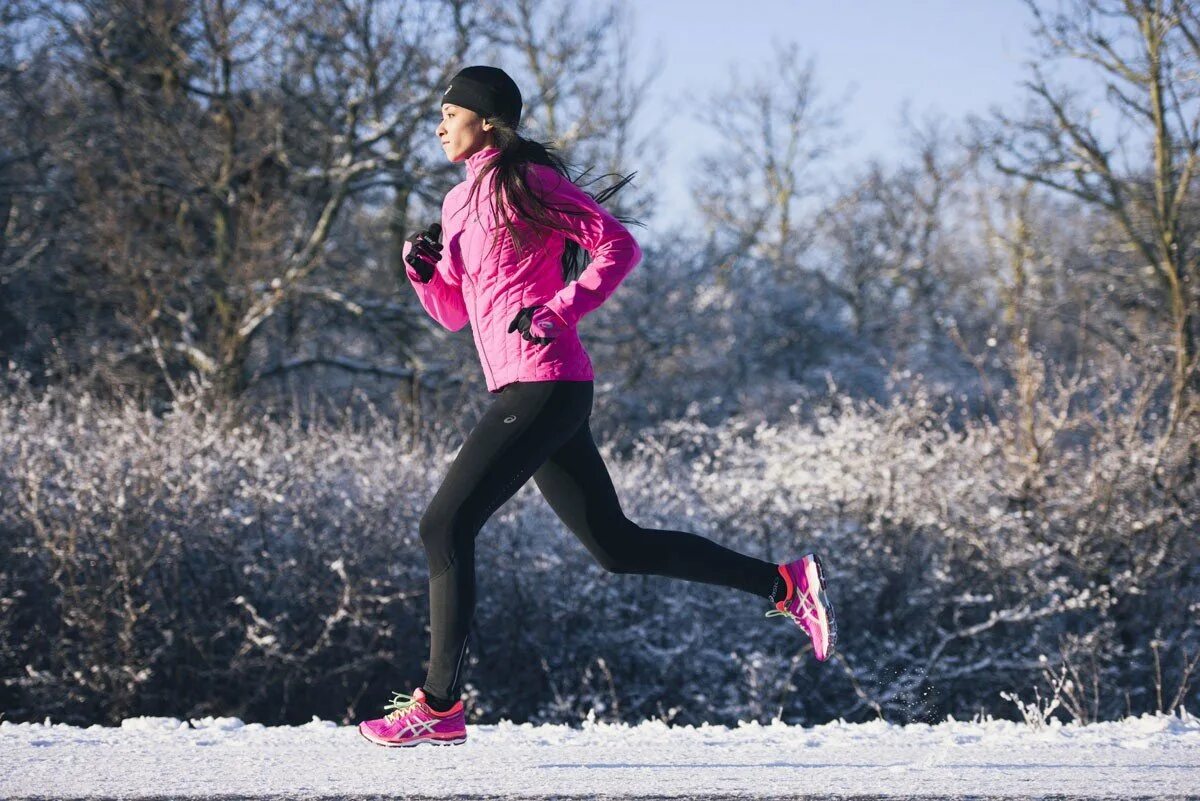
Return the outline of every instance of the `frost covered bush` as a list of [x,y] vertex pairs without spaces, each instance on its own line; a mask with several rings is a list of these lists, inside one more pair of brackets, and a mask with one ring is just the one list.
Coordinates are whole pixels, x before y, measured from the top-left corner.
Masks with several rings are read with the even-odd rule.
[[[531,481],[484,526],[477,551],[478,605],[464,675],[473,720],[663,719],[681,723],[885,718],[899,720],[1015,714],[1011,699],[1047,676],[1074,670],[1073,690],[1057,706],[1075,717],[1109,718],[1196,699],[1179,666],[1195,651],[1198,575],[1195,429],[1165,441],[1137,398],[1149,390],[1135,375],[1111,374],[1046,392],[1034,407],[1002,394],[992,419],[976,420],[915,388],[885,406],[832,394],[772,423],[673,421],[646,432],[621,459],[600,441],[626,515],[644,527],[694,531],[734,549],[775,562],[816,547],[826,556],[842,635],[834,660],[818,664],[792,624],[763,617],[768,601],[721,587],[605,572],[554,515]],[[299,425],[249,420],[183,402],[163,416],[54,390],[38,395],[11,373],[0,409],[0,707],[9,719],[112,723],[127,716],[231,714],[268,723],[375,716],[393,689],[407,692],[423,679],[428,645],[425,559],[417,524],[460,443],[422,440],[378,415],[361,423]]]
[[242,714],[255,719],[305,719],[333,693],[350,706],[366,691],[361,678],[410,671],[419,662],[409,643],[420,640],[424,569],[416,529],[420,499],[430,493],[439,456],[399,447],[382,420],[371,430],[314,428],[304,432],[275,424],[237,424],[218,411],[191,409],[156,418],[131,404],[100,408],[85,395],[75,399],[52,391],[37,399],[17,386],[0,407],[3,508],[0,513],[0,590],[6,606],[0,640],[4,685],[3,708],[10,717],[110,722],[138,714]]
[[[944,399],[932,399],[919,389],[885,407],[833,397],[826,411],[793,408],[816,421],[804,427],[787,420],[757,426],[752,435],[718,444],[692,465],[695,482],[722,504],[709,507],[719,525],[753,531],[768,559],[783,561],[813,547],[827,555],[843,637],[839,665],[853,695],[830,691],[835,679],[825,668],[805,673],[822,691],[806,695],[803,704],[813,717],[854,716],[869,708],[892,717],[962,716],[975,707],[995,708],[998,691],[1027,688],[1043,677],[1047,663],[1066,665],[1090,655],[1092,719],[1159,708],[1151,649],[1156,641],[1169,642],[1177,659],[1176,690],[1186,678],[1186,662],[1200,648],[1195,621],[1200,605],[1200,495],[1196,478],[1198,431],[1196,425],[1168,440],[1157,435],[1161,424],[1140,402],[1154,389],[1137,375],[1111,373],[1057,385],[1032,408],[1020,409],[1016,397],[1002,394],[997,419],[963,420]],[[1067,705],[1074,717],[1089,718],[1083,704]]]

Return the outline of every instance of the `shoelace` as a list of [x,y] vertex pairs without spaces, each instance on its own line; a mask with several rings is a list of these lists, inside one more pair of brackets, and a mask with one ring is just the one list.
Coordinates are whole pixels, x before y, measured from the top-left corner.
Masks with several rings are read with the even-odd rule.
[[[791,619],[798,625],[803,627],[801,615],[800,617],[787,608],[785,603],[785,609],[774,609],[766,613],[764,617],[779,616],[786,616]],[[800,596],[801,606],[801,612],[810,614],[814,620],[819,619],[817,611],[811,600],[807,595]]]
[[394,692],[394,696],[389,703],[383,708],[386,710],[395,710],[385,715],[385,719],[389,724],[393,723],[402,715],[413,708],[418,703],[417,699],[410,695]]

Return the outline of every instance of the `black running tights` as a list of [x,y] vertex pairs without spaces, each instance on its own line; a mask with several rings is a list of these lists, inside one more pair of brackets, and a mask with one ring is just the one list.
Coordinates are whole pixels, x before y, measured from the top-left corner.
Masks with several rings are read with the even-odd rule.
[[420,534],[428,557],[431,643],[425,691],[439,699],[458,699],[460,669],[476,601],[475,564],[475,537],[489,517],[532,477],[554,511],[604,569],[616,573],[652,574],[740,589],[760,597],[770,598],[778,572],[775,564],[738,553],[691,532],[644,529],[625,517],[589,428],[594,384],[590,381],[545,381],[509,383],[495,398],[465,440],[420,522]]

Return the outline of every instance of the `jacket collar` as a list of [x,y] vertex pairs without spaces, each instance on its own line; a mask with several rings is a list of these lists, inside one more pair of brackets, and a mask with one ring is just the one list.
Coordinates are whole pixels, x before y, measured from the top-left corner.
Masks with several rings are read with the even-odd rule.
[[500,148],[492,146],[486,147],[474,153],[465,160],[468,176],[472,181],[486,165],[490,161],[492,157],[501,152]]

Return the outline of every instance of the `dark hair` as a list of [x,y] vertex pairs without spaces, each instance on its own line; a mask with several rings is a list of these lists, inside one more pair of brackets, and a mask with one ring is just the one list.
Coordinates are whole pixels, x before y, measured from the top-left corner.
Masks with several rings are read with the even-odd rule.
[[[504,120],[498,117],[486,117],[492,126],[493,142],[500,151],[477,176],[468,193],[467,202],[477,193],[486,173],[494,170],[497,174],[494,184],[495,189],[491,200],[519,252],[524,244],[508,213],[508,205],[499,201],[505,196],[521,218],[531,223],[536,228],[560,230],[566,234],[574,233],[564,224],[557,223],[546,210],[569,214],[582,214],[570,208],[561,208],[547,203],[527,183],[524,167],[529,162],[548,166],[573,183],[566,163],[555,151],[553,145],[524,138]],[[591,258],[579,244],[568,236],[562,258],[564,284],[577,279]],[[635,171],[598,194],[586,193],[599,203],[603,203],[633,179]],[[625,225],[644,225],[632,217],[613,215]]]

